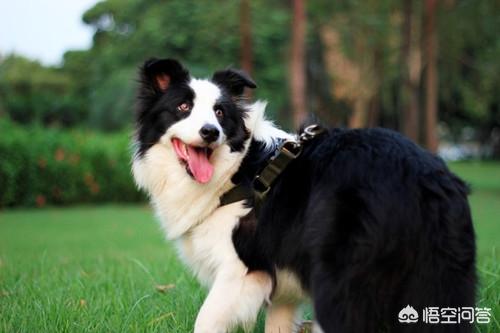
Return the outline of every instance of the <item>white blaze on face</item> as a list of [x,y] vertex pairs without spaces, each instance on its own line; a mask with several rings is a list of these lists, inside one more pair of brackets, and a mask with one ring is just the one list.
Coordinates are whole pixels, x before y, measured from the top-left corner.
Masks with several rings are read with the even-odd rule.
[[[214,173],[214,166],[211,157],[213,151],[223,144],[226,140],[223,130],[215,113],[214,109],[218,100],[221,96],[221,91],[216,85],[207,80],[192,79],[189,84],[194,92],[194,100],[185,102],[192,102],[192,107],[188,116],[170,127],[160,140],[161,143],[168,147],[172,147],[180,161],[186,165],[188,173],[198,182],[204,184],[210,181]],[[200,131],[205,126],[209,126],[218,130],[218,135],[216,140],[212,142],[205,142],[201,136]]]
[[169,141],[173,137],[179,138],[180,140],[189,145],[203,145],[204,143],[200,135],[200,129],[205,125],[213,125],[218,129],[220,134],[217,140],[211,144],[212,147],[221,145],[226,139],[222,128],[214,112],[214,107],[221,95],[220,89],[214,84],[207,80],[192,79],[189,85],[193,89],[195,96],[192,109],[189,116],[173,125],[169,128],[165,136],[165,141]]

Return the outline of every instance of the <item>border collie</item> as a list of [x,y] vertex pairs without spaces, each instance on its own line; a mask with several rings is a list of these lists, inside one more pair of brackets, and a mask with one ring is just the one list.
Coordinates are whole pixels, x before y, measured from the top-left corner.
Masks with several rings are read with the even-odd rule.
[[209,79],[196,79],[177,61],[170,59],[151,59],[140,70],[133,171],[138,186],[147,192],[167,238],[175,243],[181,258],[209,291],[195,322],[194,333],[225,333],[236,327],[251,328],[261,307],[266,306],[267,312],[266,333],[296,332],[300,322],[298,307],[303,301],[311,301],[314,312],[314,330],[325,333],[414,332],[472,332],[472,324],[430,325],[420,320],[416,323],[399,323],[398,315],[402,309],[412,307],[417,317],[425,307],[453,307],[475,306],[475,239],[465,184],[451,172],[441,160],[395,132],[383,129],[330,129],[305,144],[301,154],[280,173],[257,212],[251,198],[221,205],[221,197],[235,186],[252,187],[252,181],[286,140],[297,140],[296,136],[282,131],[264,117],[264,102],[249,103],[242,96],[245,88],[257,88],[252,79],[242,71],[230,69],[218,71]]

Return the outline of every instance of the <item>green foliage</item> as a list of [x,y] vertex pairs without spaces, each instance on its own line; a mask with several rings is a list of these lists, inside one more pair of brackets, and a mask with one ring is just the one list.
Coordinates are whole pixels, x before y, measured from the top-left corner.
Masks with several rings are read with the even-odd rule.
[[72,88],[72,78],[60,69],[45,67],[37,62],[16,56],[10,56],[0,62],[0,105],[14,121],[25,124],[31,123],[73,125],[81,121],[85,116],[83,108],[76,107],[70,95]]
[[42,206],[48,204],[55,205],[88,202],[122,201],[126,202],[139,201],[142,197],[135,188],[130,171],[130,150],[129,137],[125,132],[109,135],[98,134],[86,131],[65,131],[44,129],[38,126],[21,127],[0,118],[0,131],[1,135],[0,146],[0,206]]
[[[83,21],[95,28],[94,45],[87,55],[92,58],[87,76],[90,76],[92,92],[89,96],[91,126],[106,129],[114,129],[123,127],[122,117],[118,116],[122,107],[129,108],[133,103],[133,92],[134,85],[130,83],[136,76],[134,70],[150,57],[170,57],[182,60],[190,70],[194,76],[210,77],[214,70],[230,66],[239,67],[239,3],[235,1],[222,1],[217,3],[217,10],[213,10],[215,3],[190,0],[174,0],[166,2],[153,2],[137,0],[123,1],[108,0],[98,3],[84,14]],[[270,112],[275,115],[287,106],[286,88],[286,65],[289,30],[289,11],[287,7],[259,0],[252,2],[252,22],[254,50],[254,76],[259,86],[256,92],[256,98],[271,99]],[[122,100],[114,104],[113,100],[117,97]]]
[[457,1],[456,7],[441,11],[439,19],[440,54],[439,59],[440,93],[442,103],[442,116],[444,120],[461,127],[465,124],[485,127],[500,126],[500,93],[500,61],[500,38],[497,30],[500,25],[500,2],[492,0],[481,1],[467,0]]
[[133,108],[135,101],[135,85],[133,78],[135,75],[135,70],[126,68],[122,68],[115,71],[100,83],[99,89],[93,91],[91,101],[89,115],[89,125],[93,128],[99,129],[105,131],[110,131],[122,129],[133,123]]
[[[19,123],[57,124],[68,127],[79,125],[107,131],[121,130],[130,122],[130,110],[133,106],[136,70],[149,57],[170,57],[182,60],[195,76],[210,76],[215,69],[231,66],[238,67],[240,63],[240,5],[238,1],[222,0],[218,2],[186,0],[152,1],[140,0],[105,0],[97,3],[83,15],[82,21],[94,29],[93,44],[89,50],[66,52],[62,68],[52,68],[18,57],[10,57],[0,62],[0,110]],[[325,65],[327,61],[324,42],[319,36],[322,26],[333,25],[341,37],[341,51],[346,59],[361,66],[364,82],[371,83],[374,96],[371,106],[380,111],[380,124],[396,127],[399,122],[401,101],[401,53],[403,13],[403,2],[394,0],[320,0],[307,3],[308,35],[307,43],[308,109],[328,119],[344,119],[352,110],[352,101],[337,99],[332,92],[337,83]],[[465,126],[473,126],[487,133],[500,125],[500,61],[500,39],[497,32],[500,23],[499,2],[495,0],[458,0],[440,2],[438,15],[439,57],[439,119],[451,126],[455,135]],[[289,59],[290,30],[292,9],[288,1],[253,0],[251,4],[251,24],[254,62],[253,75],[259,87],[254,97],[269,100],[269,113],[285,126],[290,122],[287,63]],[[414,0],[413,19],[417,36],[422,24],[422,3]],[[412,42],[418,45],[418,36]],[[420,102],[424,106],[423,93]]]

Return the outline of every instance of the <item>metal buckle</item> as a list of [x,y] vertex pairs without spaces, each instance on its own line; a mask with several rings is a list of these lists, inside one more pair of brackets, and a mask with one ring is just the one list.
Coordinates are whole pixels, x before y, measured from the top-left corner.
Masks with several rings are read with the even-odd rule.
[[302,147],[300,143],[295,141],[288,140],[283,143],[283,144],[280,150],[281,151],[291,158],[294,159],[298,157],[302,151]]
[[317,124],[312,124],[314,125],[307,126],[300,135],[300,140],[304,142],[312,139],[316,136],[324,131],[324,128]]
[[[267,165],[253,180],[252,186],[254,191],[256,202],[256,208],[263,201],[268,192],[269,192],[274,181],[288,164],[302,153],[303,147],[303,143],[312,139],[319,134],[323,133],[325,129],[319,125],[315,124],[305,128],[298,138],[298,141],[292,140],[286,140],[274,154],[271,158]],[[272,162],[279,158],[277,165]],[[265,177],[261,177],[264,173]]]

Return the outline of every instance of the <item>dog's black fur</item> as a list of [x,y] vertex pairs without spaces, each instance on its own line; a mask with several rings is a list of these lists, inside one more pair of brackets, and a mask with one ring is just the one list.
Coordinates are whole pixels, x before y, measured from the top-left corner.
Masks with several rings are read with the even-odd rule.
[[[265,270],[274,276],[276,269],[286,268],[295,272],[311,295],[316,317],[325,333],[410,332],[471,332],[472,324],[442,325],[423,324],[421,319],[416,324],[400,324],[397,320],[399,311],[409,304],[415,308],[421,316],[424,306],[455,307],[474,306],[476,278],[475,273],[475,237],[467,198],[468,190],[464,182],[450,172],[442,160],[419,147],[398,133],[383,129],[332,129],[308,144],[299,158],[291,163],[274,184],[257,219],[252,213],[241,220],[239,227],[233,232],[233,242],[240,257],[251,270]],[[267,161],[265,150],[258,142],[254,141],[235,178],[239,182],[248,182]]]

